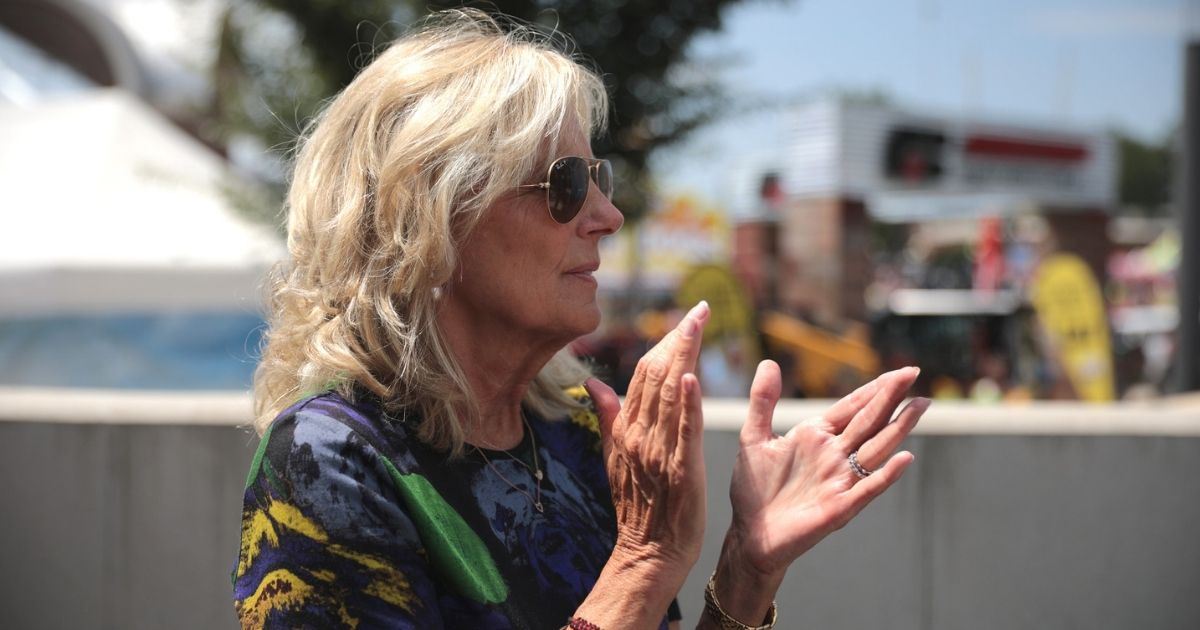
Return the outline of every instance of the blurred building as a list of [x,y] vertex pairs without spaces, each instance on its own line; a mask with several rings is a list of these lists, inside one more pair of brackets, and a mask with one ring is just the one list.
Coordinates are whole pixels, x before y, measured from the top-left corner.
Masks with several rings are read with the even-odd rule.
[[157,108],[154,86],[163,84],[119,25],[93,6],[68,0],[14,1],[0,4],[0,169],[0,204],[4,205],[6,230],[0,231],[0,384],[196,389],[248,386],[262,324],[260,290],[264,270],[283,255],[283,241],[272,227],[248,218],[254,207],[270,201],[260,186],[233,173],[224,157],[188,133]]
[[932,243],[976,241],[980,236],[979,220],[987,218],[1015,221],[1023,217],[1037,217],[1039,246],[1076,252],[1102,277],[1111,248],[1107,226],[1116,202],[1117,158],[1113,142],[1106,134],[910,112],[889,105],[832,98],[809,103],[795,111],[788,134],[786,156],[770,173],[760,173],[759,195],[743,195],[735,230],[734,265],[760,303],[810,315],[822,321],[864,320],[868,314],[864,294],[872,279],[871,241],[873,224],[900,226],[910,233],[920,231]]
[[[1047,316],[1032,298],[1041,262],[1054,253],[1079,256],[1080,295],[1099,296],[1126,230],[1112,228],[1117,204],[1118,155],[1115,141],[1107,133],[912,111],[884,103],[832,97],[808,103],[795,109],[784,139],[783,159],[746,179],[734,213],[732,265],[759,309],[772,312],[759,323],[774,356],[792,364],[797,391],[810,395],[835,395],[862,381],[872,370],[916,363],[925,369],[918,390],[955,396],[1076,397],[1082,384],[1072,353],[1045,326]],[[1095,338],[1092,382],[1112,373],[1104,300],[1088,298],[1086,311],[1098,313],[1088,335]],[[1141,337],[1119,346],[1118,355],[1142,343]],[[1143,378],[1129,369],[1125,385]],[[804,377],[824,373],[818,381]],[[1073,328],[1061,334],[1083,334]]]

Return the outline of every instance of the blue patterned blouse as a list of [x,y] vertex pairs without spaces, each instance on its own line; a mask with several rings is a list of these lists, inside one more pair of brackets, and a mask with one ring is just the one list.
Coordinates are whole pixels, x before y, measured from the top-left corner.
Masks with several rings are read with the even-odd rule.
[[[244,497],[240,551],[233,575],[236,611],[244,628],[421,628],[538,629],[561,628],[591,590],[613,547],[616,523],[602,458],[596,414],[584,410],[558,422],[530,417],[530,431],[513,453],[530,463],[536,446],[537,463],[544,472],[541,490],[542,513],[535,509],[536,483],[531,467],[501,451],[468,451],[467,457],[455,461],[417,441],[412,424],[387,418],[369,398],[352,402],[330,392],[300,402],[282,413],[264,435],[250,470]],[[662,622],[680,618],[676,604]]]

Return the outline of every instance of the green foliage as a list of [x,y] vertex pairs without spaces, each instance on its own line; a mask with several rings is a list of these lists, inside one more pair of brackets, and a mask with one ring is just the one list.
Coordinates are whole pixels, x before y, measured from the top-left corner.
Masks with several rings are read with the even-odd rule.
[[1172,149],[1166,141],[1160,144],[1142,142],[1118,132],[1114,134],[1117,141],[1120,163],[1118,196],[1122,206],[1136,208],[1141,214],[1158,216],[1167,213],[1167,202],[1171,199],[1172,169]]
[[[281,153],[286,153],[307,123],[319,110],[323,102],[352,79],[356,68],[352,55],[364,56],[364,48],[382,27],[370,27],[370,18],[363,18],[361,26],[335,7],[329,10],[345,25],[345,39],[332,36],[338,29],[322,29],[319,8],[332,2],[294,3],[294,10],[316,24],[310,26],[298,21],[295,16],[272,7],[273,1],[231,3],[223,17],[215,73],[214,117],[218,122],[214,140],[222,142],[237,134],[251,134]],[[375,22],[384,25],[392,24],[386,17]],[[343,52],[337,56],[326,52],[337,48]],[[348,8],[363,2],[345,2]]]
[[[710,69],[691,61],[685,51],[695,34],[720,29],[722,9],[739,0],[722,0],[653,2],[649,0],[498,0],[493,3],[469,3],[489,12],[498,12],[573,36],[579,56],[596,63],[609,86],[613,109],[609,134],[593,143],[596,154],[612,159],[619,179],[617,203],[631,218],[643,213],[649,195],[647,163],[652,151],[680,140],[721,113],[729,102]],[[258,0],[231,5],[223,26],[217,72],[218,95],[213,105],[220,123],[217,140],[233,133],[253,133],[272,147],[286,150],[323,101],[350,81],[357,70],[370,61],[371,56],[424,11],[463,6],[461,2],[389,2],[378,0]]]

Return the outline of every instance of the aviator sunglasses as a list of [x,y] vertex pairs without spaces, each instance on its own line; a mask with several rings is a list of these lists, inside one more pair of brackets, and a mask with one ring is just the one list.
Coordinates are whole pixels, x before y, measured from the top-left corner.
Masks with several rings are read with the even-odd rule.
[[582,208],[590,189],[589,180],[595,182],[597,189],[610,200],[613,193],[613,176],[611,163],[607,160],[572,156],[560,158],[551,164],[548,170],[547,180],[543,182],[518,186],[518,188],[532,188],[545,189],[549,213],[557,223],[566,224],[572,221]]

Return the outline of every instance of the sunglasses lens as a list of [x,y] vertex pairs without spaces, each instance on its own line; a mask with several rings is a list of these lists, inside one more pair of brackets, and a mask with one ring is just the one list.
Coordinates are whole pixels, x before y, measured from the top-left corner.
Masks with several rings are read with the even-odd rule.
[[555,162],[550,169],[547,199],[550,213],[554,220],[563,224],[568,223],[578,214],[586,198],[589,186],[588,163],[579,157],[566,157]]
[[595,175],[595,182],[599,190],[607,198],[611,200],[613,193],[613,173],[611,163],[607,160],[601,160],[597,165]]

